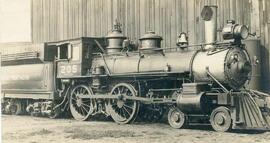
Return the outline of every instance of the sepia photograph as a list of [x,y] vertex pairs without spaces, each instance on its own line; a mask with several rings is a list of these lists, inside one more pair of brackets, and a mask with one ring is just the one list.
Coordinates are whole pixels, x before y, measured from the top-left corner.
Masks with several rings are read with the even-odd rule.
[[7,143],[229,143],[270,143],[270,0],[0,0],[0,54],[1,134],[0,142]]

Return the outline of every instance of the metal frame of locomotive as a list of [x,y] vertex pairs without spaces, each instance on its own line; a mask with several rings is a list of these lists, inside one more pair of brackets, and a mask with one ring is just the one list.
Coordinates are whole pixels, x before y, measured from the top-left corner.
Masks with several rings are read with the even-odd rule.
[[[140,46],[129,40],[121,32],[120,25],[116,23],[110,33],[104,38],[85,37],[77,39],[46,43],[40,51],[2,55],[2,60],[3,67],[1,73],[4,77],[3,86],[3,111],[18,114],[25,110],[34,115],[41,114],[55,117],[60,113],[69,110],[76,120],[85,120],[92,116],[101,113],[112,117],[115,122],[123,124],[132,122],[138,117],[154,120],[159,119],[168,108],[168,122],[174,128],[180,128],[185,125],[197,122],[210,122],[215,131],[226,131],[231,128],[237,129],[269,129],[269,95],[253,91],[242,90],[244,85],[248,79],[251,69],[249,57],[241,40],[248,36],[247,26],[235,24],[234,21],[228,21],[222,32],[225,42],[216,42],[216,6],[205,6],[202,12],[202,16],[205,21],[205,44],[188,45],[186,34],[181,32],[177,41],[178,48],[161,48],[161,42],[162,38],[153,32],[148,32],[140,38]],[[196,51],[191,47],[200,47]]]

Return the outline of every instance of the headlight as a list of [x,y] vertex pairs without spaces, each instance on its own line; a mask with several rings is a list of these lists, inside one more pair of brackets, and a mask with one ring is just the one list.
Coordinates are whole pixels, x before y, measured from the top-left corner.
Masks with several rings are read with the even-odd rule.
[[248,29],[246,25],[236,25],[234,28],[234,36],[235,38],[238,37],[236,38],[246,39],[247,38],[249,34]]
[[225,25],[222,31],[223,39],[225,40],[236,39],[240,40],[241,39],[246,39],[248,37],[249,33],[248,31],[249,31],[247,26],[245,25],[243,25],[235,24],[235,21],[231,20],[232,21],[227,21],[227,25]]

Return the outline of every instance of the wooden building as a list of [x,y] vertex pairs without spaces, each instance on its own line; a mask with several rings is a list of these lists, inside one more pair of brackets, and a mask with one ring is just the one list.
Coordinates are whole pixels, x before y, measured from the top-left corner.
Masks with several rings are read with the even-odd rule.
[[[264,88],[270,90],[270,78],[269,74],[270,66],[269,56],[270,44],[270,0],[32,0],[32,42],[39,42],[59,40],[83,36],[105,36],[112,26],[113,21],[117,19],[121,22],[124,34],[133,40],[137,39],[147,31],[151,30],[154,31],[163,37],[163,47],[175,46],[177,35],[181,32],[187,32],[188,34],[190,43],[200,43],[204,41],[204,23],[200,16],[200,13],[204,5],[218,5],[218,28],[220,28],[230,19],[236,20],[237,23],[248,25],[251,33],[256,34],[256,37],[261,39],[263,73],[263,77]],[[220,33],[217,38],[220,39]]]

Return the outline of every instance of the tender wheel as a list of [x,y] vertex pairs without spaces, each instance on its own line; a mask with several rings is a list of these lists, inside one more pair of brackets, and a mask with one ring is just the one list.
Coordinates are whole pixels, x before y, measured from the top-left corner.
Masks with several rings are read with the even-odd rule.
[[232,119],[231,121],[231,116],[228,108],[224,107],[220,106],[222,107],[219,107],[213,110],[210,116],[210,122],[212,126],[215,131],[224,132],[228,131],[231,127]]
[[12,115],[18,115],[22,114],[22,105],[21,101],[17,100],[16,100],[12,102],[10,102],[8,106],[9,106],[9,111],[11,114]]
[[122,124],[131,123],[129,122],[134,121],[137,116],[139,109],[139,102],[127,99],[125,98],[128,96],[137,96],[135,88],[132,85],[124,83],[119,83],[121,84],[117,84],[111,91],[112,96],[113,95],[117,95],[118,97],[118,99],[110,99],[107,104],[106,106],[106,110],[111,116],[115,122]]
[[179,108],[173,107],[175,108],[171,108],[168,113],[168,121],[171,127],[178,129],[182,128],[185,124],[186,123],[186,119],[185,114],[178,109]]
[[95,102],[93,99],[87,98],[82,98],[79,96],[89,96],[93,95],[93,93],[91,89],[90,89],[85,85],[79,85],[75,87],[74,86],[73,91],[72,89],[69,101],[70,99],[70,109],[71,113],[74,118],[74,119],[82,121],[87,120],[90,115],[94,112],[94,106]]

